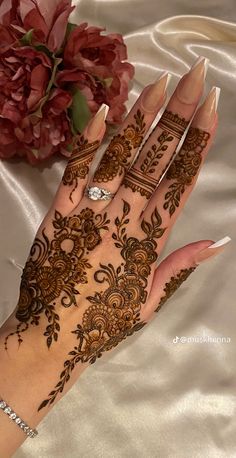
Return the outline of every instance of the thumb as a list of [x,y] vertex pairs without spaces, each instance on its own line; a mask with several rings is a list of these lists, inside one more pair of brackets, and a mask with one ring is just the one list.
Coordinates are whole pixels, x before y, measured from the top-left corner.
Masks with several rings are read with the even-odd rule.
[[227,243],[232,239],[227,236],[217,242],[206,240],[191,243],[175,251],[162,261],[155,271],[151,288],[145,310],[147,314],[146,319],[150,319],[154,312],[159,311],[163,304],[168,300],[195,269],[199,264],[223,251]]

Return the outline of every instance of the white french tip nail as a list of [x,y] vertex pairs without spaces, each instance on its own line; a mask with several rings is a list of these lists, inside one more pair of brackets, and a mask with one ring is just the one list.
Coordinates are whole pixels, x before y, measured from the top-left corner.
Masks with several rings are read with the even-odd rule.
[[226,244],[230,242],[231,240],[232,239],[228,236],[225,236],[225,237],[216,242],[207,248],[210,248],[208,249],[217,248]]
[[208,68],[210,60],[207,58],[203,56],[199,56],[199,57],[192,67],[191,68],[192,71],[200,62],[204,61],[204,77],[206,77],[206,75]]
[[159,81],[165,77],[167,76],[166,80],[166,84],[164,90],[165,92],[167,87],[169,83],[169,80],[170,82],[172,76],[168,71],[164,71],[161,75],[159,79],[157,80]]
[[[108,105],[103,103],[100,107],[95,116],[96,116],[103,110],[104,110],[104,120],[106,119],[108,112],[110,107]],[[104,108],[105,108],[106,108],[105,111]]]
[[218,106],[221,90],[221,88],[215,86],[213,87],[212,88],[209,94],[214,91],[215,91],[215,111],[216,111]]

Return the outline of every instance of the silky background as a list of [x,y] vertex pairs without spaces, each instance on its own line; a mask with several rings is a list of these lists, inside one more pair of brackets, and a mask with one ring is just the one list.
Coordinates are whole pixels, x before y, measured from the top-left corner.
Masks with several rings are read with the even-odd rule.
[[[170,94],[183,73],[187,71],[199,54],[210,58],[206,87],[206,92],[213,84],[222,88],[219,110],[220,123],[216,139],[200,175],[196,188],[177,223],[166,246],[164,255],[189,242],[202,239],[218,240],[226,235],[231,236],[232,242],[220,256],[201,265],[161,311],[150,325],[106,355],[84,373],[75,385],[39,425],[39,437],[33,440],[28,439],[16,454],[16,458],[34,457],[41,458],[197,458],[208,457],[213,458],[236,457],[236,421],[235,410],[236,388],[236,339],[235,334],[236,312],[235,302],[236,290],[235,244],[236,222],[236,16],[235,1],[210,0],[206,1],[126,0],[79,0],[72,20],[106,27],[107,31],[124,33],[130,59],[137,70],[127,106],[131,107],[144,86],[155,80],[164,69],[172,74]],[[17,302],[22,267],[26,260],[37,229],[52,200],[63,173],[66,160],[55,157],[37,169],[19,160],[0,162],[0,180],[1,292],[0,323],[4,321],[11,313]],[[173,344],[174,336],[200,336],[204,335],[230,337],[231,343]]]

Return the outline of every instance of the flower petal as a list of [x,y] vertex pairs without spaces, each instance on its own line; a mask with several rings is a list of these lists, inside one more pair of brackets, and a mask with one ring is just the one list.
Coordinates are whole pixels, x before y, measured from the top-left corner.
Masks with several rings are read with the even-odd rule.
[[48,75],[48,70],[41,64],[37,65],[32,71],[31,76],[30,87],[31,89],[29,97],[27,101],[27,106],[29,110],[32,110],[38,103],[45,94],[46,88],[47,88],[49,73]]

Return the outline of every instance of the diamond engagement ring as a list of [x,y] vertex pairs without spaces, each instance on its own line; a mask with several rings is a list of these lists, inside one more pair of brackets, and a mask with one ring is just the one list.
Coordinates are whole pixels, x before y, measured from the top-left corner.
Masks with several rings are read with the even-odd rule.
[[109,200],[113,198],[114,196],[114,194],[107,190],[102,188],[96,187],[87,187],[84,194],[92,200]]

